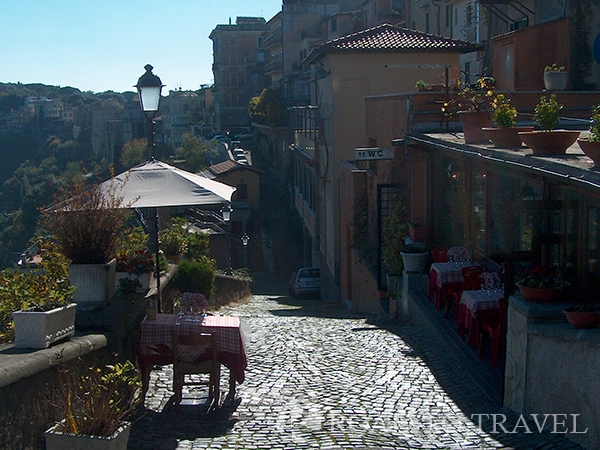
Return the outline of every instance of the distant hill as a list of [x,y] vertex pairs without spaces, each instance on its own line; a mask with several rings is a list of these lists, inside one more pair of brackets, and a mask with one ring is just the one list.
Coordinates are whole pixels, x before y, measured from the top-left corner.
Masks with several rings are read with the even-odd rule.
[[90,91],[82,91],[73,87],[65,87],[45,85],[40,83],[23,84],[21,83],[0,83],[0,114],[8,113],[12,109],[16,109],[23,105],[26,98],[31,97],[45,97],[51,99],[57,99],[61,100],[65,103],[75,107],[85,105],[92,105],[105,99],[115,99],[123,103],[130,101],[136,95],[133,91],[121,93],[109,91],[101,93],[94,93]]

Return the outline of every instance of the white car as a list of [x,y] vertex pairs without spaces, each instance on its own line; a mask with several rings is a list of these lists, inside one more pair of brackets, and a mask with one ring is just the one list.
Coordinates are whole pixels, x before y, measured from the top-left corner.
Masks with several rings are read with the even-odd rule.
[[320,268],[310,267],[300,269],[294,273],[290,281],[289,290],[289,294],[294,297],[307,296],[315,297],[319,298],[321,294],[321,287]]

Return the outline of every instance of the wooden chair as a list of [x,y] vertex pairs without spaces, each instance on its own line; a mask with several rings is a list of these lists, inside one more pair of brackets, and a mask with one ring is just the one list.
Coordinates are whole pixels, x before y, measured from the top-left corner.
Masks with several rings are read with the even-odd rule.
[[449,261],[449,257],[447,255],[448,248],[435,248],[431,250],[431,251],[434,263],[435,262],[447,262]]
[[480,330],[481,336],[478,355],[482,359],[486,343],[487,337],[489,334],[491,341],[491,363],[493,367],[497,367],[498,363],[499,352],[500,336],[502,331],[504,312],[505,299],[501,297],[498,308],[483,311],[482,318],[480,325]]
[[137,362],[139,367],[142,384],[142,395],[144,398],[149,388],[149,382],[151,370],[155,366],[161,366],[168,365],[173,363],[173,356],[172,349],[167,345],[158,345],[142,349],[140,339],[139,332],[135,337]]
[[458,325],[460,300],[462,295],[462,292],[466,290],[476,290],[480,289],[481,280],[480,277],[483,272],[483,266],[468,266],[461,269],[463,279],[463,283],[459,285],[453,285],[448,290],[448,299],[446,303],[446,307],[444,317],[447,318],[453,302],[455,303],[456,319],[457,327]]
[[[212,399],[211,406],[218,409],[220,400],[220,364],[217,358],[217,348],[216,344],[215,331],[209,334],[173,335],[173,388],[175,396],[175,407],[178,407],[182,399],[182,389],[184,385],[207,385],[209,388],[209,395]],[[209,375],[208,379],[197,380],[197,378],[193,380],[185,379],[190,375]]]

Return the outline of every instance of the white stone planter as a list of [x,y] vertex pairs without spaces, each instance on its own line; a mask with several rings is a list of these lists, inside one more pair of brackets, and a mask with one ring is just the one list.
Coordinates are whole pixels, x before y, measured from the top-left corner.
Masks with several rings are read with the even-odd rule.
[[17,311],[12,313],[15,337],[14,342],[15,347],[20,348],[32,348],[37,349],[46,348],[53,343],[69,337],[73,335],[75,331],[74,323],[77,304],[73,303],[70,305],[43,312],[31,311]]
[[77,287],[72,300],[78,304],[78,310],[85,311],[89,311],[106,304],[115,293],[116,258],[105,264],[70,264],[69,271],[70,284]]
[[544,80],[545,88],[550,91],[561,91],[566,89],[568,82],[568,72],[564,71],[560,72],[544,72]]
[[400,252],[403,259],[403,263],[405,272],[410,273],[422,273],[425,267],[428,255],[428,252],[416,253],[410,253]]
[[45,432],[46,446],[46,450],[126,450],[129,437],[131,423],[127,422],[123,422],[121,426],[113,435],[108,437],[72,434],[62,432],[62,425],[59,423],[49,429]]

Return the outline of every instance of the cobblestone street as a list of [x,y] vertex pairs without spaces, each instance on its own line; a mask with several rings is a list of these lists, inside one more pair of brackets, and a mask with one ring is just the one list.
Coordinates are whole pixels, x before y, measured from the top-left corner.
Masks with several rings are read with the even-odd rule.
[[[276,295],[256,295],[246,303],[230,306],[220,312],[242,317],[251,331],[247,343],[248,366],[245,382],[238,387],[237,400],[216,412],[206,413],[206,389],[191,390],[178,412],[173,409],[171,366],[152,371],[151,386],[145,402],[146,413],[134,423],[129,443],[131,449],[293,449],[309,448],[338,449],[488,448],[557,449],[579,448],[559,434],[541,433],[489,433],[479,428],[476,414],[507,414],[506,429],[511,432],[518,418],[493,404],[472,379],[457,369],[452,355],[438,353],[434,342],[423,331],[410,325],[360,316],[322,300],[295,300]],[[222,375],[222,388],[226,394],[227,369]],[[489,420],[483,420],[483,429],[493,431]]]

